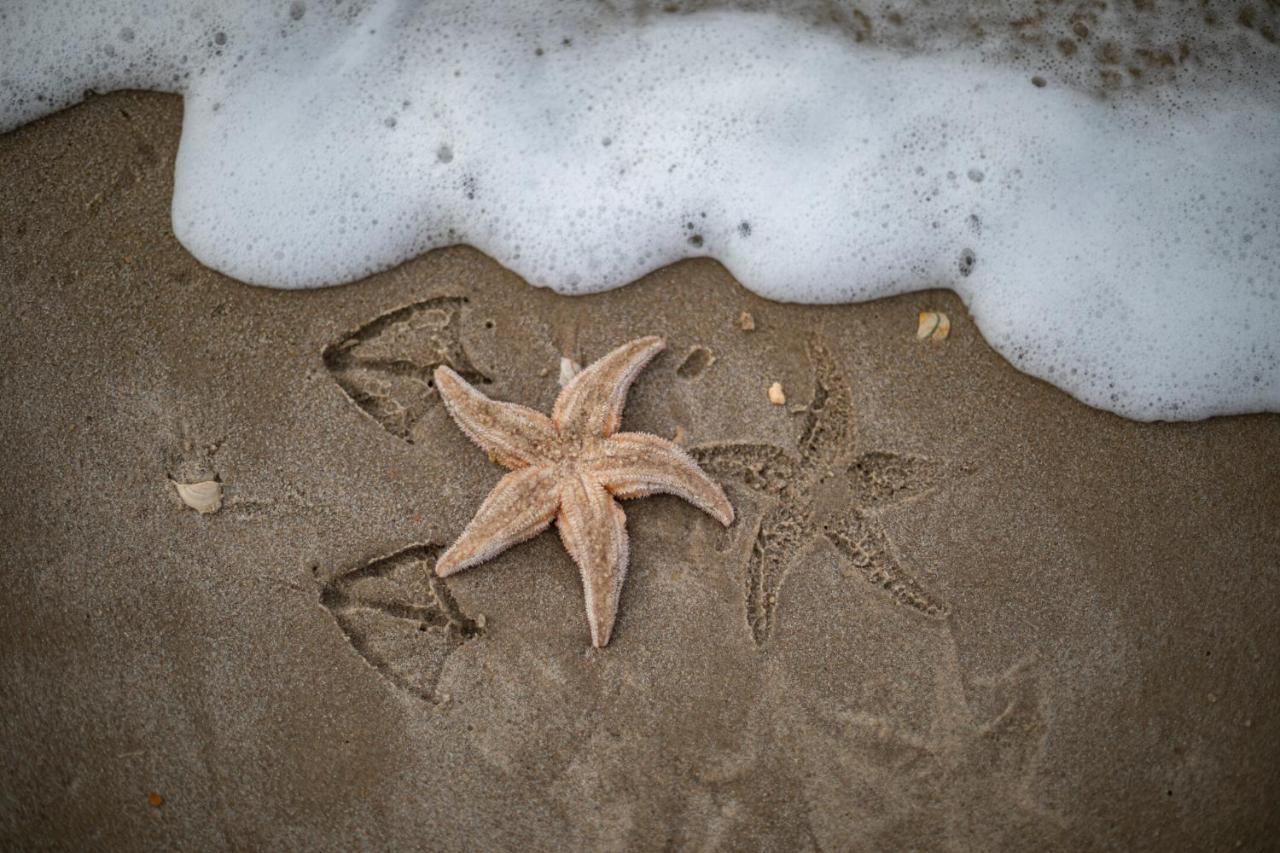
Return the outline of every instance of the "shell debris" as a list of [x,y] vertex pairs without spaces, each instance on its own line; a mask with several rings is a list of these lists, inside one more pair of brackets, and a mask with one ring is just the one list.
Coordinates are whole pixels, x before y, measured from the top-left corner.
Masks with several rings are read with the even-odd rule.
[[753,315],[748,312],[744,311],[740,314],[739,321],[739,326],[742,331],[754,331],[756,327],[755,321]]
[[171,480],[179,497],[187,506],[202,514],[209,514],[217,512],[222,507],[222,487],[220,482],[216,480],[207,480],[194,483],[183,483]]
[[786,405],[786,398],[781,382],[773,382],[768,389],[768,396],[769,400],[773,405],[778,406]]
[[558,384],[562,388],[568,384],[576,375],[582,371],[582,366],[575,361],[567,357],[562,356],[560,360]]
[[922,311],[918,313],[917,340],[943,341],[949,336],[951,326],[949,318],[944,312]]

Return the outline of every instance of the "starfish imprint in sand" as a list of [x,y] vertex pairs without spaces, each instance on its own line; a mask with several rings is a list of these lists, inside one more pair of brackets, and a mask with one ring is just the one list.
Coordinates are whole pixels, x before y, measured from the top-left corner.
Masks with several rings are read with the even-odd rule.
[[765,645],[773,626],[784,579],[815,539],[823,538],[848,559],[854,568],[892,600],[930,618],[947,618],[949,607],[922,586],[899,560],[879,519],[880,510],[922,496],[933,489],[948,466],[919,457],[876,451],[856,453],[852,390],[825,346],[815,339],[807,349],[814,372],[813,400],[804,412],[804,428],[794,451],[766,444],[732,444],[694,448],[691,453],[698,462],[726,481],[736,481],[765,499],[760,516],[746,525],[756,527],[747,568],[746,596],[747,622],[757,645]]
[[629,559],[625,514],[615,500],[665,493],[684,498],[728,527],[735,514],[722,489],[675,443],[651,434],[618,431],[628,389],[641,370],[666,346],[660,337],[645,337],[622,345],[572,378],[559,394],[550,417],[526,407],[485,397],[448,366],[438,366],[434,373],[436,386],[449,412],[464,433],[489,454],[492,460],[512,470],[497,483],[457,541],[438,559],[435,569],[441,578],[486,561],[556,523],[563,544],[580,569],[593,646],[602,647],[609,642]]

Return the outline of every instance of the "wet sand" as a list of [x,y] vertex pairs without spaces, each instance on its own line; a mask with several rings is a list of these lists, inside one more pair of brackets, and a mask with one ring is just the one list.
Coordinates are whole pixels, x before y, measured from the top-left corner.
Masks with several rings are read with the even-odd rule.
[[[6,616],[0,629],[0,841],[12,848],[529,849],[1269,849],[1280,829],[1280,531],[1280,416],[1249,416],[1183,424],[1137,424],[1089,408],[1008,366],[977,334],[960,301],[940,289],[851,307],[803,307],[760,300],[712,261],[683,262],[612,293],[570,299],[537,289],[468,247],[441,250],[353,285],[309,293],[252,289],[204,268],[172,238],[168,213],[182,105],[176,97],[123,93],[97,98],[0,138],[0,298],[3,302],[0,521]],[[670,348],[636,382],[623,425],[684,441],[724,485],[740,516],[728,531],[677,498],[627,502],[632,563],[611,645],[591,650],[577,571],[551,532],[442,583],[430,569],[501,474],[450,422],[425,377],[446,362],[497,398],[549,409],[563,356],[585,363],[642,334],[663,334]],[[223,508],[204,516],[182,505],[171,482],[221,481]],[[953,325],[945,342],[916,341],[916,313],[943,310]],[[771,383],[782,383],[786,405],[769,402]]]

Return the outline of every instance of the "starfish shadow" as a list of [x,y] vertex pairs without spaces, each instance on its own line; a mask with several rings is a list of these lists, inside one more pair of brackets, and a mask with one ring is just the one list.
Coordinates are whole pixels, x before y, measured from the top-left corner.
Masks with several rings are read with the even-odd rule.
[[943,466],[925,458],[880,451],[854,452],[855,424],[850,387],[821,342],[811,341],[807,351],[814,373],[814,397],[805,412],[803,431],[794,451],[767,444],[729,444],[702,446],[690,451],[703,469],[754,494],[762,507],[751,529],[753,540],[747,566],[745,590],[746,619],[757,646],[767,642],[774,623],[784,578],[807,547],[819,538],[829,542],[860,575],[895,602],[934,620],[947,617],[948,607],[923,587],[903,566],[878,519],[883,509],[927,493],[938,483]]

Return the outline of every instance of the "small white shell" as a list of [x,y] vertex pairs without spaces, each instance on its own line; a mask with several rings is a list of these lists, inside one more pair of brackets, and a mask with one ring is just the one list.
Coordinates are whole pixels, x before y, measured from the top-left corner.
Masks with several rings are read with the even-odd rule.
[[558,383],[562,387],[566,386],[576,375],[582,371],[582,366],[567,357],[561,357]]
[[202,514],[216,513],[222,506],[222,485],[214,479],[195,483],[181,483],[172,481],[179,497],[187,506]]
[[920,311],[918,317],[917,340],[923,340],[927,339],[935,341],[945,340],[949,334],[951,326],[948,316],[942,312]]
[[780,382],[775,382],[768,388],[768,396],[769,400],[773,405],[780,406],[785,405],[786,401],[786,397]]

